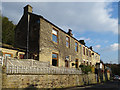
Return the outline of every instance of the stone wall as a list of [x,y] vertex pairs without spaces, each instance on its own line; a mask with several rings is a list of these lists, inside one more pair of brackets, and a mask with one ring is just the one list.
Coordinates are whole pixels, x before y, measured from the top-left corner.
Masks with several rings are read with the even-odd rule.
[[[68,87],[85,85],[89,84],[93,84],[97,83],[97,82],[96,78],[97,79],[96,75],[94,73],[84,74],[79,73],[80,71],[77,73],[78,70],[74,68],[75,70],[71,69],[73,68],[68,68],[68,71],[65,67],[64,70],[63,67],[54,67],[48,66],[50,67],[44,66],[46,65],[45,63],[43,68],[43,66],[40,66],[36,67],[40,69],[41,70],[42,68],[44,72],[40,71],[37,69],[35,68],[34,70],[31,68],[32,69],[32,73],[28,68],[23,68],[21,69],[11,68],[9,73],[9,67],[7,66],[11,66],[8,62],[9,60],[7,60],[7,65],[5,62],[2,67],[2,72],[0,74],[1,75],[0,78],[2,82],[1,81],[2,88],[59,88]],[[34,66],[30,66],[29,63],[27,63],[31,61],[29,59],[25,61],[24,62],[28,65],[29,65],[29,67],[31,67],[38,65],[41,62],[37,61],[35,62],[40,62],[36,64],[35,63],[31,64]],[[10,61],[12,61],[11,64],[13,64],[12,66],[15,67],[13,66],[17,67],[18,64],[17,63],[18,61],[16,60]],[[100,82],[104,81],[105,81],[105,80],[104,76],[102,81],[100,79]],[[47,69],[45,68],[49,68],[49,70],[48,71],[51,73],[46,72]],[[53,71],[49,71],[51,69],[54,68],[54,70]],[[23,60],[20,60],[19,62],[20,63]],[[72,74],[70,70],[74,71],[72,72]],[[62,69],[63,70],[65,71],[63,73]],[[98,78],[101,78],[100,75]],[[16,61],[17,62],[13,62],[13,61]],[[23,70],[22,71],[22,72],[19,71]],[[55,70],[57,71],[54,71]]]
[[[34,71],[32,72],[27,68],[28,69],[24,68],[20,69],[18,68],[16,69],[15,67],[20,67],[21,63],[22,65],[22,60],[17,61],[19,60],[15,59],[15,60],[10,59],[10,60],[8,59],[6,60],[7,64],[5,63],[3,64],[2,69],[2,73],[0,77],[2,76],[1,81],[3,81],[1,85],[2,85],[2,88],[29,88],[27,87],[32,88],[30,87],[39,88],[56,88],[69,87],[74,86],[87,84],[91,84],[96,83],[96,79],[95,74],[91,74],[85,75],[81,74],[81,71],[74,68],[73,69],[71,68],[66,68],[60,67],[62,68],[48,66],[50,67],[45,66],[47,64],[44,64],[44,67],[43,66],[39,66],[37,65],[40,65],[38,64],[42,62],[31,60],[27,59],[29,60],[23,61],[28,65],[29,65],[29,67],[38,66],[40,69],[41,71],[42,67],[44,70],[42,70],[46,73],[43,73],[43,72],[38,70],[38,69],[35,69],[31,71]],[[46,68],[53,69],[55,69],[52,71],[48,71],[51,73],[46,72]],[[34,62],[31,66],[29,64],[30,62]],[[9,67],[9,65],[10,66],[15,68],[10,68]],[[9,61],[12,64],[8,64]],[[37,62],[40,62],[38,63],[36,64],[34,63]],[[22,72],[19,71],[23,70],[22,71]],[[36,74],[36,70],[37,70],[37,72]],[[10,73],[9,70],[9,69],[10,69]],[[55,70],[57,71],[54,71]]]
[[69,87],[81,85],[92,84],[96,83],[95,74],[81,75],[28,75],[30,74],[26,75],[22,75],[18,74],[16,75],[7,75],[5,76],[4,74],[4,78],[5,82],[3,84],[3,88],[58,88]]

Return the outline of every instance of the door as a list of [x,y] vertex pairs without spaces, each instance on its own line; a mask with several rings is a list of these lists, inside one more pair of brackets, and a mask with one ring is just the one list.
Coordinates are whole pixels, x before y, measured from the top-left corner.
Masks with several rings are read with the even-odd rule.
[[75,63],[75,67],[78,68],[78,59],[76,59]]

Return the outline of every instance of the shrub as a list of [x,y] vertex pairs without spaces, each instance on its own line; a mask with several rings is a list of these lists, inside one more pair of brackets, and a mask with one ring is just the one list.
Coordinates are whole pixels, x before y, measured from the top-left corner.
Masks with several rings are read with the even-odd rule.
[[88,72],[91,72],[91,66],[89,64],[88,66],[84,65],[81,65],[79,66],[84,74],[88,74]]

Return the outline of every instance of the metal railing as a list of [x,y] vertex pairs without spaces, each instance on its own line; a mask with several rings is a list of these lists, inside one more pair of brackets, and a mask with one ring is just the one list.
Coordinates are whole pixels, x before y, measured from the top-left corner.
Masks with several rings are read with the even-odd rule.
[[82,74],[81,69],[79,69],[79,70],[75,68],[71,68],[61,67],[50,66],[50,63],[48,62],[43,62],[37,61],[30,59],[25,59],[21,60],[23,59],[18,60],[18,59],[7,58],[7,60],[4,60],[7,62],[6,67],[6,72],[9,74]]
[[19,74],[17,73],[21,74],[19,73],[24,74],[81,74],[81,70],[79,70],[71,68],[63,68],[57,67],[59,68],[49,67],[34,67],[36,66],[32,67],[21,66],[17,66],[13,65],[15,66],[7,66],[7,73],[14,74],[14,73]]
[[0,65],[4,66],[3,65],[3,61],[4,57],[0,56]]

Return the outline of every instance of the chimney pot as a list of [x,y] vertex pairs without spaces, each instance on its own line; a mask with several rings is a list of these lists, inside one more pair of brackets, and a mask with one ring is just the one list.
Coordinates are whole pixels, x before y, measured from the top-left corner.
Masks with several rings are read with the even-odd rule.
[[92,46],[90,46],[91,51],[92,50]]
[[85,45],[85,44],[84,40],[79,40],[80,43],[84,45]]
[[68,33],[70,36],[73,36],[72,31],[71,29],[67,29],[69,30]]

